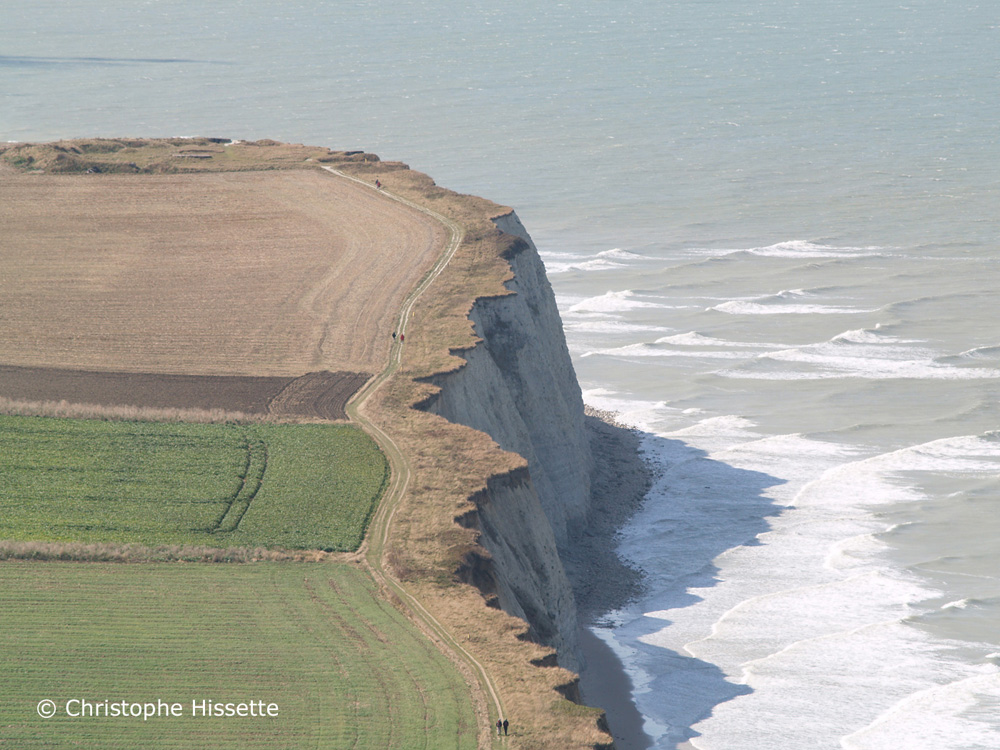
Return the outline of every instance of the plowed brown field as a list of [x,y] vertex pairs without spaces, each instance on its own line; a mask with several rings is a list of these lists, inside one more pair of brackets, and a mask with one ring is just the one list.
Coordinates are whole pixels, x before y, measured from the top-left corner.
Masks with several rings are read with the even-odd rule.
[[220,409],[288,416],[343,418],[343,403],[387,358],[394,321],[405,295],[429,269],[446,238],[442,225],[420,212],[323,172],[307,170],[161,175],[82,174],[58,175],[0,172],[0,396],[22,400]]
[[64,401],[74,404],[186,410],[217,410],[255,415],[269,414],[276,417],[304,417],[338,420],[346,419],[345,407],[348,400],[371,376],[367,373],[341,372],[315,372],[298,378],[254,376],[196,375],[112,372],[23,367],[0,365],[0,397],[17,402],[37,402]]
[[378,371],[388,355],[393,321],[407,292],[431,265],[445,238],[441,225],[417,211],[323,172],[293,171],[151,175],[59,175],[0,172],[0,362],[7,365],[113,371],[294,377],[320,370]]

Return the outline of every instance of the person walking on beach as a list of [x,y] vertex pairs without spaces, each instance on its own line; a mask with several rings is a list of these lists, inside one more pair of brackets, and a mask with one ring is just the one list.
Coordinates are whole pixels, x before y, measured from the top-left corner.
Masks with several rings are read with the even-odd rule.
[[503,723],[501,719],[499,717],[496,723],[497,735],[497,737],[501,736],[501,731],[503,727]]
[[504,736],[507,736],[509,723],[507,719],[504,719],[502,724],[504,733]]

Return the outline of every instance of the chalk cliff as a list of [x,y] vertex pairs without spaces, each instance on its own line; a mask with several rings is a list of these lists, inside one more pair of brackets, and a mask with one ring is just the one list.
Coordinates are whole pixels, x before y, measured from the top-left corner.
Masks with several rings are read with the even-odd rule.
[[592,464],[581,393],[569,355],[554,296],[535,246],[513,211],[493,220],[499,230],[518,238],[506,256],[514,276],[505,285],[513,294],[477,299],[470,316],[480,341],[472,348],[458,352],[466,361],[466,366],[432,380],[442,390],[427,406],[429,411],[488,434],[502,448],[526,458],[528,470],[492,477],[486,489],[474,498],[478,511],[462,523],[480,531],[480,543],[492,556],[489,573],[476,582],[487,595],[494,594],[499,607],[528,621],[537,640],[557,648],[561,665],[578,670],[576,605],[558,551],[569,543],[574,531],[585,524],[590,508],[590,473]]

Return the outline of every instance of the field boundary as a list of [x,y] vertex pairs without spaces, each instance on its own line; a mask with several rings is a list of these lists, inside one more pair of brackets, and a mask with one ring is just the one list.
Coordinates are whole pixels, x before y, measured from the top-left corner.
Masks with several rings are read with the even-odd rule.
[[[364,428],[382,448],[390,465],[390,484],[379,503],[360,551],[373,575],[380,584],[393,592],[436,638],[441,645],[470,667],[492,702],[494,713],[487,724],[491,727],[494,717],[504,717],[504,707],[497,686],[484,665],[455,639],[448,630],[406,587],[389,572],[383,562],[386,542],[400,500],[408,490],[411,477],[408,459],[393,438],[364,414],[365,402],[394,374],[401,364],[405,333],[414,305],[450,262],[464,239],[465,229],[456,222],[413,201],[324,165],[324,170],[427,214],[444,225],[449,234],[449,240],[439,259],[407,297],[399,314],[396,330],[400,335],[393,342],[388,365],[347,403],[346,410],[349,417]],[[480,733],[480,747],[490,747],[492,743]]]
[[211,421],[200,417],[199,413],[241,421],[315,419],[346,421],[344,405],[372,376],[368,371],[316,371],[297,376],[222,375],[90,370],[50,367],[24,367],[0,363],[0,413],[69,416],[134,419],[148,416],[151,421],[184,421],[183,416],[189,416],[191,421]]

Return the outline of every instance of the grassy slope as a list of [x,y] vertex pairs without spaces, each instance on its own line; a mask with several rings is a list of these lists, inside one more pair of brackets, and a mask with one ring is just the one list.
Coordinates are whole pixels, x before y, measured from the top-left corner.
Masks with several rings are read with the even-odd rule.
[[357,550],[368,520],[385,484],[388,466],[373,440],[355,427],[325,424],[256,424],[252,425],[119,422],[0,416],[0,538],[20,540],[137,543],[147,545],[182,544],[222,547],[279,547],[291,549]]
[[[476,729],[467,686],[444,656],[394,608],[376,595],[370,577],[349,565],[278,563],[244,565],[51,563],[0,563],[0,724],[0,745],[21,748],[90,748],[94,750],[139,748],[250,748],[467,749],[476,747]],[[66,717],[65,702],[70,699],[182,703],[184,716],[149,719]],[[225,702],[261,700],[279,705],[277,718],[192,718],[191,700]],[[60,706],[56,717],[42,720],[35,711],[38,701],[49,698]]]

